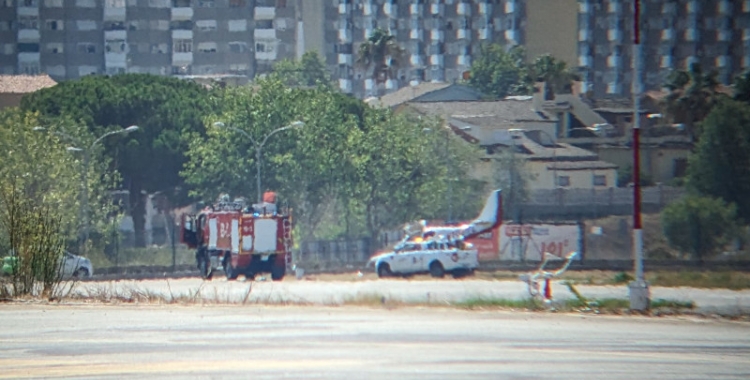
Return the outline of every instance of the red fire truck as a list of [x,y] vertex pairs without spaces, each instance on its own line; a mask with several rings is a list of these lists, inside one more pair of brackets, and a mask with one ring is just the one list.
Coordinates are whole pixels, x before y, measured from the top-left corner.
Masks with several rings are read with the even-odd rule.
[[277,281],[282,280],[286,272],[286,268],[291,259],[292,237],[291,217],[288,212],[277,212],[276,205],[267,203],[254,204],[251,208],[240,201],[221,201],[204,209],[195,215],[184,215],[181,220],[181,241],[189,247],[196,250],[196,263],[203,278],[210,279],[216,269],[222,269],[228,279],[233,280],[241,274],[252,280],[257,274],[270,273],[273,280]]

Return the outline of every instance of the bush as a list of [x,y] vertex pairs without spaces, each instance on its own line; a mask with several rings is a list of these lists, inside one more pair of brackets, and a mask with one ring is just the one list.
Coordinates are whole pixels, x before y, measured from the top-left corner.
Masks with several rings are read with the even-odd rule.
[[60,289],[61,280],[60,259],[64,249],[64,241],[61,231],[61,219],[49,207],[37,204],[11,185],[0,189],[0,232],[10,250],[10,257],[2,261],[10,266],[9,273],[10,280],[8,284],[2,283],[2,292],[15,297],[26,295],[39,295],[49,297],[57,296]]
[[709,255],[715,254],[719,249],[737,234],[736,209],[734,205],[728,205],[722,199],[698,196],[689,196],[668,205],[664,210],[662,216],[662,222],[665,236],[672,247],[691,254],[693,259],[700,260]]

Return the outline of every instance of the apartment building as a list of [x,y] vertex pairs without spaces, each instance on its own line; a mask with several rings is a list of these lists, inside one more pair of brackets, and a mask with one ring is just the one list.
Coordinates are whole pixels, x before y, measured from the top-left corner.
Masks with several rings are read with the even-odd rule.
[[[342,91],[366,97],[386,93],[415,82],[434,81],[453,81],[462,78],[470,68],[472,55],[477,54],[482,43],[497,42],[508,45],[524,44],[523,31],[525,22],[524,1],[516,0],[306,0],[301,3],[305,50],[318,50],[328,63]],[[370,73],[355,64],[358,45],[369,37],[375,28],[387,29],[407,52],[406,62],[400,65],[396,77],[377,86]],[[324,20],[316,19],[320,16],[324,14]]]
[[[719,82],[730,84],[734,76],[750,65],[750,0],[641,0],[642,12],[643,75],[642,80],[647,89],[658,89],[672,69],[687,69],[693,63],[700,63],[705,71],[717,70]],[[630,95],[634,76],[632,64],[633,30],[633,0],[579,0],[578,37],[579,66],[586,85],[585,91],[591,91],[598,97],[613,95]]]
[[[452,82],[465,77],[482,43],[526,46],[530,60],[541,54],[552,53],[582,74],[584,91],[598,97],[630,95],[633,78],[632,56],[633,0],[0,0],[0,74],[28,74],[47,73],[57,81],[86,75],[137,72],[164,75],[198,75],[227,74],[252,76],[269,71],[273,63],[280,59],[300,57],[305,51],[317,50],[325,60],[342,91],[364,97],[380,95],[417,82]],[[735,75],[750,65],[750,0],[643,0],[643,79],[646,89],[658,89],[672,68],[687,69],[692,62],[700,62],[706,70],[718,69],[720,81],[728,85]],[[355,64],[358,46],[377,28],[387,29],[408,53],[393,79],[376,84],[367,71]]]
[[275,0],[0,0],[0,74],[31,74],[46,73],[57,80],[76,78],[90,74],[149,73],[160,75],[196,75],[229,74],[253,76],[257,73],[267,72],[275,60],[296,57],[296,16],[294,1]]
[[[583,90],[597,97],[630,95],[633,81],[632,51],[633,43],[633,0],[305,0],[302,4],[305,48],[321,51],[343,90],[366,97],[389,92],[414,82],[429,81],[452,81],[462,78],[471,65],[471,60],[483,43],[498,43],[508,46],[519,44],[526,46],[530,60],[543,53],[550,53],[566,61],[570,67],[579,71],[584,80]],[[705,70],[718,70],[720,81],[727,84],[750,63],[750,0],[642,0],[643,81],[647,89],[658,89],[672,68],[685,69],[693,62],[701,63]],[[358,45],[365,40],[376,27],[388,30],[409,53],[408,62],[403,63],[396,78],[383,84],[378,89],[368,73],[354,65]]]

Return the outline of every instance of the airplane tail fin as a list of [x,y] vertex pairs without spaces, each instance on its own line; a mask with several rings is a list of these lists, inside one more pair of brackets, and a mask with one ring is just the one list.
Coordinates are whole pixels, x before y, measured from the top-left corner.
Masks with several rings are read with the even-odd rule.
[[497,189],[490,194],[482,210],[477,218],[470,223],[460,232],[464,239],[468,239],[474,237],[483,233],[499,227],[502,223],[503,214],[502,209],[502,201],[501,190]]

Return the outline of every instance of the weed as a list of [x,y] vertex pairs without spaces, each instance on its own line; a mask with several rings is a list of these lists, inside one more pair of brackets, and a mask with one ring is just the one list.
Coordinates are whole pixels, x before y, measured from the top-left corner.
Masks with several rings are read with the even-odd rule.
[[618,272],[614,277],[612,282],[615,284],[625,284],[630,282],[634,280],[634,277],[629,274],[626,272]]

